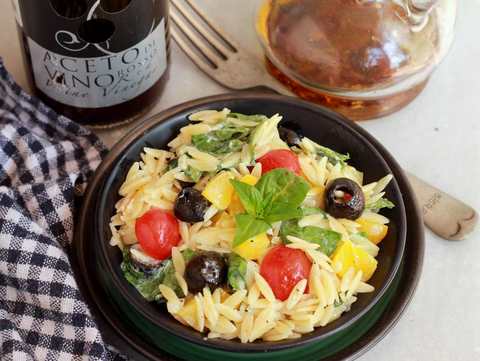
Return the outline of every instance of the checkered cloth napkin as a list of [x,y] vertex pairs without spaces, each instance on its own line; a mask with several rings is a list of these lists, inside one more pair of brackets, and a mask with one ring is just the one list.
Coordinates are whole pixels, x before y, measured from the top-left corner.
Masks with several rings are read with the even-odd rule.
[[99,163],[105,150],[99,140],[89,131],[69,120],[58,115],[38,100],[27,95],[13,82],[0,59],[0,359],[20,361],[37,360],[113,360],[122,358],[104,344],[101,336],[78,289],[65,249],[73,238],[74,187],[84,182]]

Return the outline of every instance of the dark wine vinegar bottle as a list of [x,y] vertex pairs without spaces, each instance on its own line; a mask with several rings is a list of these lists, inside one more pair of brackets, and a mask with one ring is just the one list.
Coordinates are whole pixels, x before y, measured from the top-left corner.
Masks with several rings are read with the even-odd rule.
[[36,96],[58,112],[82,124],[106,127],[131,121],[149,110],[159,98],[167,80],[169,59],[168,0],[13,0],[17,13],[17,21],[25,64],[31,86]]

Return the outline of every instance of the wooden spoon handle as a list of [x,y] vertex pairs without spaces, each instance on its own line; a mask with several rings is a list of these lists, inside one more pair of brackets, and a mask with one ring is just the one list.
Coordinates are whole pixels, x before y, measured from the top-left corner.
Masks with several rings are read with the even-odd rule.
[[424,222],[434,233],[443,238],[449,240],[463,240],[473,231],[478,220],[477,212],[469,206],[457,199],[445,193],[421,180],[415,176],[406,172],[418,201],[422,209]]

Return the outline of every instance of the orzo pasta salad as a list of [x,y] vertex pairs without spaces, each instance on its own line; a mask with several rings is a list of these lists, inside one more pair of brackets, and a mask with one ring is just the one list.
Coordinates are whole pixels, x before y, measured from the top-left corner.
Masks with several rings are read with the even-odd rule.
[[244,343],[258,340],[275,341],[300,337],[335,320],[348,311],[359,295],[375,290],[368,282],[377,268],[378,245],[387,235],[389,219],[377,213],[383,208],[393,207],[383,191],[393,176],[388,175],[374,183],[363,184],[363,173],[347,163],[349,156],[315,143],[292,128],[279,125],[282,116],[244,115],[225,109],[221,111],[208,110],[190,115],[191,124],[181,128],[178,136],[168,144],[169,150],[145,148],[139,161],[132,165],[119,191],[120,197],[110,224],[112,234],[111,245],[121,247],[123,254],[122,270],[125,277],[147,301],[166,303],[167,311],[179,322],[200,332],[209,338],[238,339]]

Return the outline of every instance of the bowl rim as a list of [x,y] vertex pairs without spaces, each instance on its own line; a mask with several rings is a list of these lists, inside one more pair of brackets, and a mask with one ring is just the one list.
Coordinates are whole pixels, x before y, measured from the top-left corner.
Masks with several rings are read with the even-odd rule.
[[[190,329],[179,323],[167,328],[156,315],[144,309],[140,301],[132,295],[124,280],[117,277],[114,271],[115,267],[110,261],[107,252],[109,242],[100,242],[100,253],[105,260],[108,268],[112,275],[113,282],[127,301],[149,321],[175,335],[191,342],[226,351],[256,352],[273,351],[298,346],[311,342],[323,340],[349,327],[368,312],[383,296],[388,289],[395,277],[401,264],[405,248],[407,227],[405,209],[402,194],[395,179],[396,192],[401,202],[396,206],[400,208],[401,217],[398,224],[399,232],[397,251],[386,279],[370,302],[354,314],[350,314],[342,320],[340,324],[328,331],[318,334],[314,332],[304,335],[299,339],[276,342],[262,342],[242,344],[238,342],[218,339],[212,339],[205,342],[198,332]],[[303,107],[317,113],[321,113],[330,118],[340,126],[346,128],[363,142],[393,173],[394,169],[403,176],[403,172],[391,155],[384,149],[389,158],[388,162],[371,141],[372,137],[367,131],[358,132],[359,126],[337,113],[323,107],[294,98],[278,95],[273,95],[262,93],[232,93],[202,98],[183,103],[155,115],[140,124],[116,144],[102,163],[106,168],[98,168],[103,174],[124,156],[124,152],[144,135],[160,124],[165,124],[171,118],[180,113],[188,111],[196,111],[200,108],[207,108],[210,103],[225,101],[238,101],[261,100],[285,103],[290,106]],[[113,176],[107,174],[102,185],[107,185],[113,181]],[[103,198],[105,194],[101,189],[98,198]],[[96,207],[97,211],[101,207]]]

